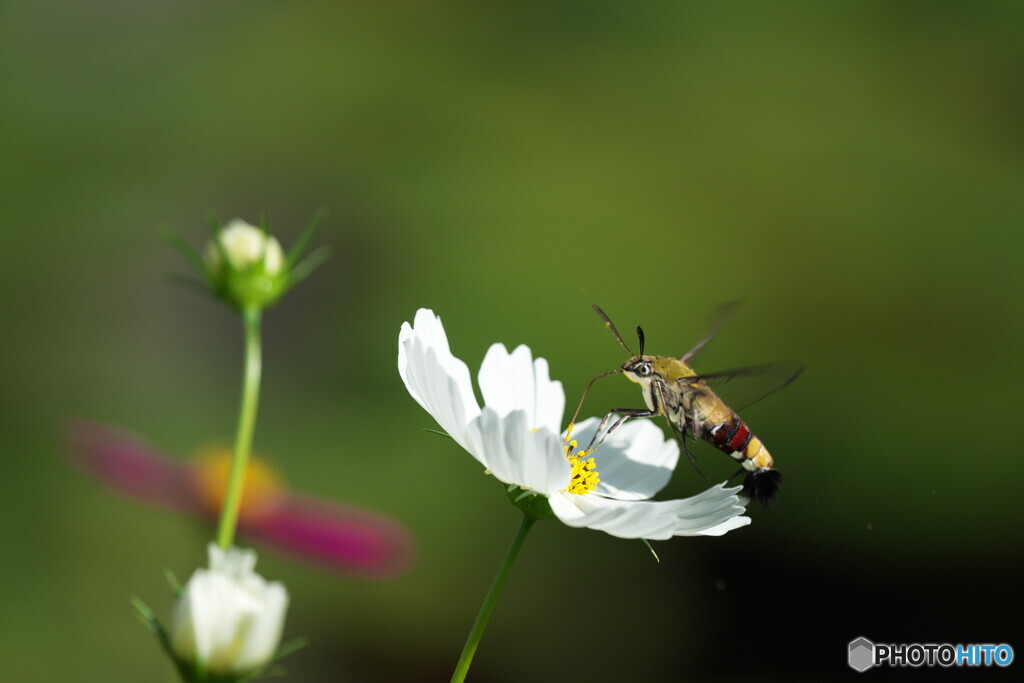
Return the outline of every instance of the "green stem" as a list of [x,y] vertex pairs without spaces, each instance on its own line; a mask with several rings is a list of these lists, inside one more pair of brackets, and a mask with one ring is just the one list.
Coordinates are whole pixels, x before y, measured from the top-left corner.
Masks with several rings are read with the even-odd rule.
[[242,497],[246,470],[251,450],[258,404],[261,370],[261,354],[260,331],[261,310],[257,308],[248,308],[242,312],[245,342],[245,350],[244,371],[240,410],[234,451],[227,488],[219,522],[217,539],[218,545],[222,548],[227,548],[233,543]]
[[537,518],[525,514],[523,520],[515,537],[494,579],[481,607],[451,679],[452,683],[460,683],[464,681],[475,653],[509,572],[514,564],[520,549],[529,531]]

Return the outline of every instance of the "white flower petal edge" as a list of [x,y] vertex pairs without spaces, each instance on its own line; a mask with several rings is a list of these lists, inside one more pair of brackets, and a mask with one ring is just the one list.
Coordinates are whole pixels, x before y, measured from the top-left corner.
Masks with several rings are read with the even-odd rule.
[[597,529],[621,538],[644,538],[654,540],[664,540],[674,536],[712,535],[717,536],[750,523],[750,519],[741,515],[744,511],[736,494],[742,487],[725,488],[724,483],[712,487],[698,495],[681,500],[659,501],[619,501],[592,495],[578,496],[563,492],[550,497],[549,502],[556,516],[569,526]]
[[502,343],[491,345],[482,363],[478,376],[478,380],[485,405],[503,416],[517,410],[525,411],[529,429],[546,428],[556,435],[560,432],[565,403],[564,391],[560,382],[550,380],[547,361],[542,358],[533,359],[529,348],[523,345],[519,346],[510,354]]
[[[600,480],[595,493],[619,500],[644,500],[652,497],[668,483],[679,460],[679,447],[674,439],[666,440],[662,431],[649,420],[638,419],[624,424],[606,439],[595,454]],[[600,421],[596,418],[590,418],[577,425],[571,436],[584,448],[592,439]]]
[[469,370],[465,363],[451,354],[447,338],[439,317],[427,309],[419,309],[415,317],[414,324],[403,323],[400,333],[398,367],[400,375],[413,398],[422,406],[455,441],[479,458],[467,445],[465,431],[469,422],[481,413],[473,391]]
[[531,430],[526,411],[516,410],[503,417],[488,405],[479,417],[469,425],[470,443],[476,456],[495,477],[504,483],[517,485],[547,496],[566,488],[570,483],[571,467],[562,448],[562,439],[546,429]]

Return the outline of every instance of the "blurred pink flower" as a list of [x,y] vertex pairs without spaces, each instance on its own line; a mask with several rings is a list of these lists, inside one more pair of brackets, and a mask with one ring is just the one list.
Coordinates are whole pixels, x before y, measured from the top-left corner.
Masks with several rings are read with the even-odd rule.
[[[272,468],[254,458],[250,464],[239,523],[239,532],[255,544],[322,567],[370,578],[392,578],[407,569],[413,554],[413,542],[407,531],[395,521],[375,512],[288,492]],[[141,437],[127,431],[81,420],[73,424],[68,432],[71,458],[80,467],[123,496],[146,503],[209,519],[216,519],[227,474],[230,452],[214,450],[194,462],[183,462],[160,454]]]

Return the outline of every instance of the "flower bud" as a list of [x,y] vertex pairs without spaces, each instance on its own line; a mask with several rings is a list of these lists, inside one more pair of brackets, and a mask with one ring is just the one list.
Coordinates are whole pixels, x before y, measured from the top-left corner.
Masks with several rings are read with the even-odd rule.
[[235,548],[222,549],[211,543],[209,547],[209,569],[197,569],[187,583],[175,608],[170,629],[170,645],[179,661],[216,676],[242,676],[258,670],[272,660],[278,648],[288,602],[288,593],[281,583],[267,581],[253,571],[257,559],[255,551]]
[[208,282],[216,293],[238,309],[263,308],[273,303],[287,289],[288,277],[285,256],[278,240],[261,229],[251,225],[240,219],[234,219],[216,233],[215,238],[208,243],[204,252],[204,258]]

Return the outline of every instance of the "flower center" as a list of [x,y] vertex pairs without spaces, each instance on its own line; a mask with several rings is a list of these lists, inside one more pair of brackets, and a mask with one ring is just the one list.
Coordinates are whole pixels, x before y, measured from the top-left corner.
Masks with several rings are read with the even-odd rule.
[[589,457],[591,452],[582,449],[576,450],[579,443],[575,440],[570,440],[563,447],[572,468],[570,485],[566,488],[567,492],[579,495],[587,494],[595,490],[599,481],[599,472],[595,469],[596,463],[593,457]]

